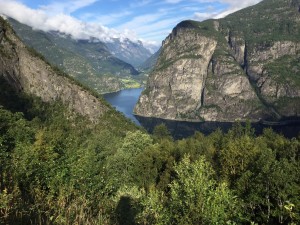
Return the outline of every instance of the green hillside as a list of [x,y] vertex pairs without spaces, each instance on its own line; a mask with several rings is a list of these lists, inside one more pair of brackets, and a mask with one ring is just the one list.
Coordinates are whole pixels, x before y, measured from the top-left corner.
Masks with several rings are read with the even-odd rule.
[[[155,128],[151,136],[111,107],[100,97],[65,76],[59,74],[32,51],[28,50],[15,34],[8,23],[0,17],[0,225],[46,224],[71,225],[154,225],[216,225],[220,224],[237,225],[261,224],[268,225],[293,225],[300,224],[300,135],[292,139],[288,139],[270,129],[265,129],[262,135],[256,136],[248,121],[244,127],[237,121],[227,133],[218,130],[207,136],[197,131],[191,138],[173,141],[165,125],[161,124]],[[73,109],[94,109],[101,104],[96,121]],[[47,99],[49,95],[57,94],[71,86],[69,95]],[[292,71],[298,63],[287,57],[284,61],[292,64]],[[73,101],[62,101],[66,98]],[[272,69],[276,66],[270,65]]]
[[[139,87],[141,78],[138,76],[139,72],[131,65],[113,56],[108,50],[104,43],[100,42],[92,42],[81,40],[75,40],[68,36],[54,32],[45,32],[38,30],[34,30],[30,27],[20,23],[12,19],[8,19],[16,32],[27,45],[33,48],[40,53],[51,63],[62,69],[75,78],[100,93],[110,92],[126,88],[135,87]],[[129,84],[128,86],[128,80],[130,80]]]
[[289,140],[267,129],[259,138],[255,136],[249,126],[243,127],[237,123],[226,135],[219,130],[208,136],[197,133],[191,138],[175,141],[169,136],[165,126],[161,125],[155,128],[153,137],[142,131],[114,110],[108,111],[97,124],[93,126],[86,118],[70,116],[64,106],[58,102],[47,104],[32,96],[20,95],[14,92],[2,79],[0,85],[0,209],[0,224],[140,224],[296,224],[300,223],[299,176],[300,139]]

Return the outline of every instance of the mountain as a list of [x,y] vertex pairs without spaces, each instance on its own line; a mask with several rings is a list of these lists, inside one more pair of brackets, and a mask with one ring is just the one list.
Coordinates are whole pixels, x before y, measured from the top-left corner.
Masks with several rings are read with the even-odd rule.
[[261,119],[274,120],[280,120],[290,117],[298,117],[300,113],[300,7],[300,0],[265,0],[260,3],[232,14],[222,19],[199,22],[193,21],[184,21],[178,24],[164,41],[161,52],[154,70],[150,76],[146,88],[142,94],[135,108],[135,113],[142,116],[151,117],[158,117],[167,119],[197,121],[222,121],[249,120],[256,121]]
[[144,47],[143,43],[141,41],[137,41],[136,43],[133,42],[127,38],[123,39],[116,38],[111,42],[109,42],[105,43],[111,53],[116,57],[136,67],[140,66],[143,63],[153,54],[148,49]]
[[157,51],[152,55],[142,64],[141,64],[139,68],[146,71],[151,71],[154,67],[156,63],[161,52],[161,49],[160,49]]
[[0,224],[55,224],[59,225],[72,224],[105,224],[109,225],[142,224],[250,224],[280,225],[285,224],[300,224],[299,197],[300,193],[299,168],[300,136],[289,140],[267,128],[261,136],[255,136],[249,122],[245,127],[238,122],[226,134],[219,130],[207,136],[198,132],[190,138],[173,142],[166,127],[162,124],[155,128],[152,136],[146,133],[111,107],[106,102],[60,71],[43,60],[41,55],[24,45],[7,22],[0,17],[0,197],[1,201]]
[[50,32],[46,32],[39,30],[34,30],[30,27],[19,22],[13,19],[9,19],[9,21],[18,35],[26,45],[30,46],[40,53],[52,64],[62,69],[76,79],[100,93],[114,91],[129,87],[132,85],[139,85],[134,79],[139,73],[133,66],[117,58],[111,54],[105,43],[99,41],[94,39],[86,40],[76,40],[67,35],[59,33],[54,31]]
[[3,79],[18,92],[20,92],[40,98],[43,102],[51,102],[60,101],[66,105],[71,111],[84,116],[95,122],[106,112],[109,110],[108,105],[92,94],[75,81],[66,76],[55,68],[45,62],[38,54],[27,48],[17,36],[5,20],[0,17],[0,78]]

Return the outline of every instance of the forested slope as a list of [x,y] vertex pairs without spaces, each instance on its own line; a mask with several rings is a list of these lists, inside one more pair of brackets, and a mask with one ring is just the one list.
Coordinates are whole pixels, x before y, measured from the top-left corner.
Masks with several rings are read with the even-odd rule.
[[33,48],[47,59],[51,64],[55,65],[66,72],[73,77],[93,89],[99,93],[113,92],[122,89],[131,87],[130,84],[138,84],[134,79],[141,79],[138,75],[139,73],[133,66],[112,55],[105,43],[95,40],[76,40],[69,36],[54,31],[50,32],[45,32],[40,30],[36,30],[9,17],[8,21],[25,44]]
[[[28,51],[21,43],[13,44],[18,38],[6,38],[14,35],[6,23],[2,23],[0,53],[0,224],[165,224],[251,224],[300,224],[300,218],[300,160],[300,137],[289,140],[266,129],[263,135],[256,137],[249,124],[243,127],[237,123],[226,135],[219,130],[208,136],[198,133],[187,139],[175,141],[169,136],[168,131],[164,125],[157,126],[151,136],[118,113],[98,97],[65,76],[61,76],[48,64]],[[14,56],[19,52],[26,53],[32,64],[26,64],[28,70],[18,70],[19,59]],[[67,88],[71,88],[71,95],[50,97],[60,92],[50,91],[57,82]],[[40,78],[40,73],[53,83],[42,87],[36,84],[45,84]],[[73,105],[74,96],[79,96],[85,105]],[[26,73],[34,82],[19,78]],[[99,113],[88,114],[82,113],[91,111]]]
[[198,133],[188,139],[173,141],[163,125],[156,127],[153,137],[141,131],[114,111],[107,112],[97,124],[92,126],[90,121],[82,117],[70,118],[67,109],[60,103],[46,104],[35,98],[19,97],[1,84],[0,111],[0,224],[220,224],[248,224],[252,222],[259,224],[298,224],[300,220],[299,197],[300,192],[299,161],[300,138],[289,140],[267,129],[262,136],[256,137],[249,126],[243,127],[237,124],[225,135],[219,130],[208,136]]

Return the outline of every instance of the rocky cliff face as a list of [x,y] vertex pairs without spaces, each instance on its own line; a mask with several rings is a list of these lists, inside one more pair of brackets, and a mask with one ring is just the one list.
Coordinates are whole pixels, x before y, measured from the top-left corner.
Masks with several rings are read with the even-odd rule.
[[280,119],[284,117],[298,116],[300,112],[300,25],[299,2],[294,0],[285,1],[281,0],[265,0],[258,5],[245,9],[220,20],[210,20],[199,23],[194,21],[186,21],[179,23],[163,43],[162,51],[154,70],[149,78],[147,86],[135,108],[135,113],[142,116],[181,120],[231,121],[249,119],[253,121],[263,118]]
[[128,87],[126,81],[129,80],[136,83],[139,78],[136,77],[139,73],[133,66],[112,55],[106,45],[106,44],[95,38],[90,38],[90,40],[74,40],[71,36],[54,31],[47,32],[34,29],[11,18],[8,18],[8,21],[22,41],[27,46],[31,47],[41,54],[52,64],[60,68],[80,82],[100,93],[114,92]]
[[59,100],[68,105],[71,110],[87,117],[95,123],[98,119],[108,108],[97,98],[68,78],[57,74],[47,63],[30,52],[15,34],[8,24],[0,16],[0,76],[4,77],[17,91],[24,91],[25,93],[40,97],[43,101],[48,102]]
[[152,55],[150,51],[144,47],[143,43],[141,41],[133,42],[130,40],[126,38],[122,40],[118,38],[116,38],[111,42],[107,42],[106,45],[112,54],[116,57],[134,66],[134,67],[138,67],[144,62]]

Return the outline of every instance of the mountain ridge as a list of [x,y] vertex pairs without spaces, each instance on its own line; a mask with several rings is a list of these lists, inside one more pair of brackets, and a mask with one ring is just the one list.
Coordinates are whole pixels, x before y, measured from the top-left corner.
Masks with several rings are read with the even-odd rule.
[[99,93],[111,92],[126,88],[128,80],[134,85],[138,85],[140,78],[136,79],[136,75],[140,73],[133,66],[112,55],[105,43],[95,39],[85,40],[74,40],[71,36],[59,33],[54,31],[46,32],[39,30],[34,30],[30,27],[10,18],[9,21],[23,41],[29,46],[33,48],[41,54],[51,63],[62,69],[79,81],[92,88]]
[[0,76],[6,80],[16,91],[39,97],[43,102],[53,102],[60,101],[68,107],[70,111],[86,117],[93,122],[97,122],[102,115],[110,109],[108,105],[96,95],[91,94],[91,92],[77,83],[76,81],[71,79],[61,72],[58,71],[29,49],[24,45],[16,34],[5,20],[0,17],[0,49],[1,53],[0,58]]
[[135,114],[142,116],[179,120],[198,121],[222,121],[249,120],[256,121],[262,119],[279,120],[286,117],[298,116],[300,112],[299,70],[300,66],[297,60],[300,51],[299,0],[281,1],[265,0],[254,6],[249,7],[218,20],[212,19],[201,22],[191,21],[184,21],[178,24],[163,42],[162,51],[153,72],[149,77],[147,86],[135,108]]
[[161,51],[161,48],[152,55],[142,64],[141,64],[139,68],[146,71],[151,71],[154,67],[156,63],[158,58]]
[[107,47],[114,56],[132,65],[136,68],[138,67],[148,59],[152,54],[148,49],[144,47],[143,43],[141,41],[133,42],[127,38],[123,40],[116,38],[109,42],[105,43]]

